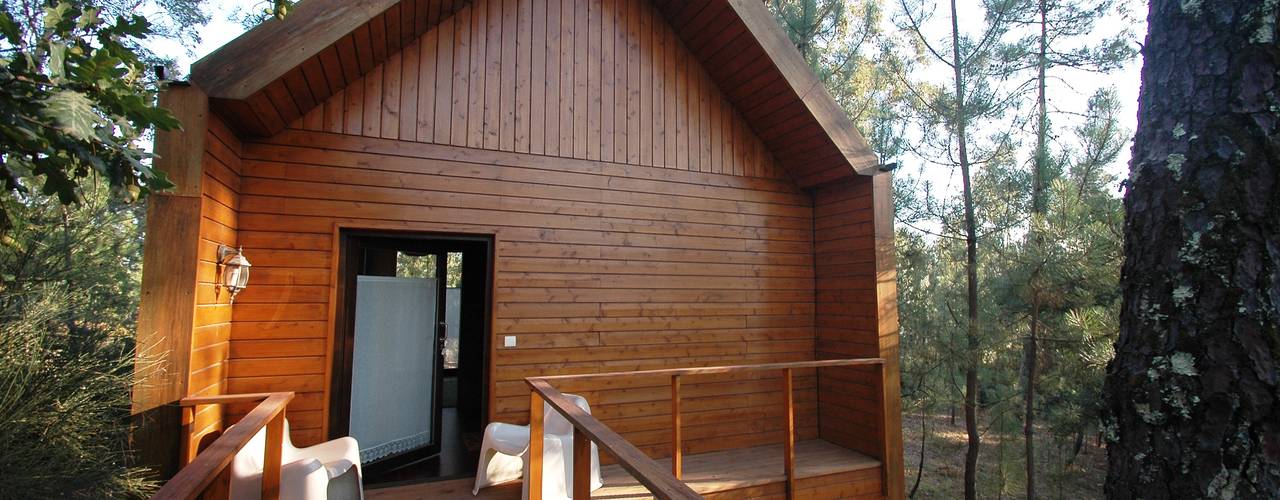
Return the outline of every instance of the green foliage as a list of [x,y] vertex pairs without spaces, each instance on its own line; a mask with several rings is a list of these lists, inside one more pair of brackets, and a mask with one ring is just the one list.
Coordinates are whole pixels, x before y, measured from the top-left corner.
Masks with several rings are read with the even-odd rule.
[[[979,351],[983,384],[980,398],[987,423],[983,434],[996,436],[997,474],[980,479],[980,490],[994,497],[997,491],[1016,493],[1022,459],[1019,436],[1022,413],[1020,359],[1029,311],[1025,285],[1034,262],[1040,273],[1043,306],[1037,408],[1054,449],[1044,453],[1064,457],[1051,463],[1062,470],[1047,470],[1048,487],[1071,479],[1066,470],[1074,456],[1076,443],[1098,428],[1102,382],[1118,327],[1122,205],[1115,193],[1116,177],[1106,169],[1120,155],[1129,133],[1116,122],[1120,107],[1113,91],[1101,91],[1092,97],[1082,122],[1053,159],[1054,181],[1048,185],[1045,216],[1028,219],[1031,176],[1012,156],[998,156],[975,175],[974,197],[983,237],[980,241],[980,306],[982,328]],[[934,413],[958,404],[963,394],[964,342],[964,241],[945,234],[932,234],[900,224],[897,235],[904,405]],[[907,203],[940,216],[944,227],[961,218],[957,204],[942,204],[933,192],[899,186]],[[1032,223],[1048,243],[1032,246],[1024,237]]]
[[144,470],[127,466],[127,423],[134,366],[132,333],[140,267],[138,212],[124,208],[108,194],[108,188],[89,185],[81,204],[67,207],[52,197],[35,197],[22,204],[9,201],[6,209],[19,222],[0,246],[0,478],[7,486],[0,490],[0,498],[110,498],[143,496],[154,486],[144,479]]
[[143,470],[126,467],[127,427],[120,424],[128,418],[133,367],[133,357],[127,331],[89,328],[67,322],[65,293],[52,286],[42,288],[23,301],[24,307],[4,311],[0,321],[0,409],[0,476],[5,482],[0,498],[104,498],[139,497],[153,487],[144,478]]
[[[144,479],[146,471],[129,465],[127,442],[130,396],[135,367],[132,342],[140,278],[143,206],[134,202],[150,191],[169,187],[164,175],[153,171],[142,143],[152,130],[178,128],[173,116],[156,106],[148,65],[163,62],[142,45],[152,34],[192,44],[207,17],[198,9],[204,0],[0,0],[0,176],[5,188],[0,194],[0,477],[0,498],[100,498],[143,497],[155,486]],[[135,13],[148,11],[156,25]]]
[[143,209],[140,205],[126,204],[112,197],[105,186],[90,184],[80,192],[81,204],[64,206],[55,197],[35,196],[20,202],[6,200],[4,208],[18,224],[0,242],[0,310],[21,310],[30,297],[40,298],[43,287],[54,286],[64,288],[65,309],[70,318],[113,328],[132,329],[137,309],[141,267]]
[[[397,257],[397,268],[396,275],[401,277],[436,278],[436,257],[433,253],[421,256],[412,256],[402,253]],[[462,270],[462,252],[451,252],[447,254],[446,269],[446,286],[450,288],[456,288],[461,286]]]
[[[155,105],[155,94],[147,88],[145,67],[136,50],[136,44],[150,34],[151,24],[141,16],[130,14],[108,19],[99,8],[86,3],[65,1],[43,5],[37,20],[31,10],[17,11],[18,3],[0,3],[0,152],[0,181],[4,186],[5,208],[35,192],[56,196],[64,205],[80,202],[79,186],[94,179],[105,183],[117,199],[133,201],[153,190],[171,187],[162,172],[152,170],[147,160],[151,157],[138,142],[150,129],[172,130],[181,126],[171,114]],[[7,210],[0,212],[0,231],[11,229],[15,220]]]
[[[1118,103],[1113,92],[1105,90],[1092,96],[1085,121],[1076,131],[1078,149],[1064,151],[1064,174],[1049,184],[1047,213],[1043,219],[1035,222],[1048,245],[1025,245],[1013,259],[1038,263],[1042,299],[1045,299],[1043,373],[1038,384],[1044,397],[1039,403],[1051,427],[1065,435],[1096,429],[1105,364],[1113,355],[1111,348],[1118,330],[1119,294],[1119,272],[1122,256],[1122,205],[1112,189],[1117,179],[1103,167],[1116,160],[1128,133],[1117,124]],[[1025,296],[1010,297],[1003,307],[1015,310],[1024,307]]]
[[143,496],[151,487],[141,469],[127,467],[127,429],[134,364],[132,339],[141,269],[141,207],[120,202],[105,185],[90,183],[77,194],[82,203],[65,206],[56,197],[39,195],[0,201],[16,223],[0,242],[0,480],[8,486],[0,490],[0,498],[107,498]]
[[234,9],[228,16],[228,20],[239,22],[247,31],[270,19],[283,19],[296,4],[297,0],[264,0],[251,7]]

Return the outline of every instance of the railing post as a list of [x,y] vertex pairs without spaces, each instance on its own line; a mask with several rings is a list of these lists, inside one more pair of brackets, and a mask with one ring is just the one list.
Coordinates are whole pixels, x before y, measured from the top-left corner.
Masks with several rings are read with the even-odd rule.
[[573,475],[572,496],[573,500],[591,499],[591,484],[592,480],[591,473],[592,468],[591,457],[591,442],[589,437],[575,426],[573,438]]
[[[884,395],[886,384],[886,372],[884,363],[877,363],[875,367],[880,382],[877,396],[882,415],[885,408],[885,399]],[[880,418],[881,434],[881,454],[880,458],[883,464],[887,462],[887,458],[890,455],[888,435],[888,429],[885,428],[885,418]],[[886,466],[882,466],[882,494],[889,498],[891,481],[890,476],[890,467]]]
[[528,485],[528,500],[541,500],[542,496],[544,445],[544,404],[540,395],[535,391],[530,392],[530,428]]
[[672,473],[676,479],[682,479],[682,467],[683,463],[682,440],[681,403],[680,388],[681,390],[681,380],[680,375],[672,375],[671,380],[672,445],[671,457]]
[[266,425],[266,443],[261,486],[262,492],[261,499],[266,500],[277,500],[280,495],[280,483],[283,437],[285,412],[283,410]]
[[197,451],[198,445],[194,440],[193,431],[195,410],[195,406],[181,406],[181,422],[182,436],[180,448],[180,453],[179,468],[184,467],[192,461]]
[[796,487],[795,480],[795,425],[793,383],[793,371],[790,367],[784,370],[784,385],[786,418],[784,448],[784,464],[786,476],[787,499],[794,499]]

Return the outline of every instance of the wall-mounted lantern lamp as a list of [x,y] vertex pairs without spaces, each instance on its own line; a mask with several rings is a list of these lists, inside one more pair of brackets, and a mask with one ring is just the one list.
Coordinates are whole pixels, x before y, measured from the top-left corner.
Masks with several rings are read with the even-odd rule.
[[230,293],[230,302],[233,303],[236,295],[247,287],[251,264],[243,255],[242,249],[234,248],[220,244],[218,251],[218,263],[220,267],[221,287],[226,288]]

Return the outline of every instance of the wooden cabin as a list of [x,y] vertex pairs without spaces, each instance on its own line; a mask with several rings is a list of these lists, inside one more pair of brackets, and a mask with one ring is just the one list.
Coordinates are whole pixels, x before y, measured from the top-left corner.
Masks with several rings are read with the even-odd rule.
[[[284,20],[269,20],[194,64],[188,82],[172,82],[161,101],[183,121],[183,131],[158,134],[156,164],[177,186],[150,197],[138,345],[151,362],[135,395],[136,446],[155,463],[187,463],[254,407],[242,394],[292,392],[286,413],[293,442],[305,445],[357,433],[358,420],[410,412],[430,421],[430,435],[364,467],[369,498],[440,498],[469,493],[479,433],[489,422],[530,423],[532,379],[587,397],[595,420],[656,464],[683,463],[682,481],[700,495],[724,497],[903,498],[896,290],[890,176],[759,0],[304,0]],[[652,482],[602,441],[607,497],[632,498]],[[233,248],[252,263],[248,286],[234,297],[222,276]],[[706,372],[654,372],[562,379],[539,377],[723,366],[740,368]],[[426,322],[422,335],[377,342],[374,333]],[[487,498],[519,498],[519,485],[482,491]],[[851,366],[804,365],[819,360],[854,360]],[[392,285],[411,281],[428,284],[408,292]]]

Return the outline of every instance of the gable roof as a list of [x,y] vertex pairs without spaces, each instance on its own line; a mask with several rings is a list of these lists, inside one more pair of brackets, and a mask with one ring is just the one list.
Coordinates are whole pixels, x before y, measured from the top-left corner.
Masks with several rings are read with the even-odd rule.
[[[470,2],[466,0],[304,0],[283,20],[270,19],[193,64],[191,80],[209,95],[211,108],[229,120],[239,133],[249,136],[270,136],[351,83]],[[858,173],[873,174],[879,162],[842,108],[834,100],[762,3],[756,0],[655,0],[653,4],[774,156],[801,187],[811,187]]]

